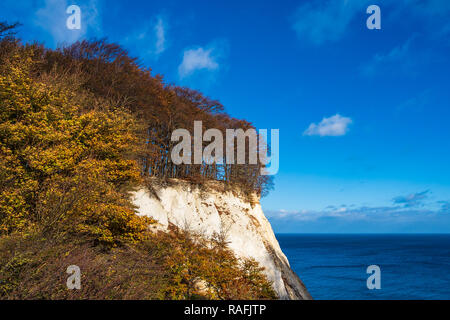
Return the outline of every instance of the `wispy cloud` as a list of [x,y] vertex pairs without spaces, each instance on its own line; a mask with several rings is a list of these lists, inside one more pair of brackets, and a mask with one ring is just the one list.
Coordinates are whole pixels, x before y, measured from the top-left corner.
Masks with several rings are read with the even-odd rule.
[[450,13],[450,2],[447,0],[403,0],[404,4],[418,15],[422,15],[434,17],[440,16],[443,17],[448,17],[448,13]]
[[398,111],[402,111],[404,110],[409,112],[414,111],[421,111],[425,109],[429,106],[430,106],[432,99],[431,91],[429,90],[425,90],[421,92],[420,92],[416,95],[405,101],[399,105],[398,105],[397,109]]
[[424,191],[410,194],[406,196],[398,196],[392,199],[394,204],[400,204],[405,206],[403,207],[415,207],[423,205],[423,200],[427,199],[429,193],[430,193],[429,189]]
[[438,217],[450,212],[450,201],[438,201],[439,207],[432,207],[428,208],[420,207],[421,201],[427,198],[428,190],[423,192],[395,198],[394,205],[390,206],[365,206],[357,207],[353,205],[343,205],[337,206],[331,205],[322,210],[300,210],[296,211],[276,210],[270,210],[266,211],[267,217],[272,221],[291,221],[292,223],[299,222],[329,221],[352,222],[356,221],[377,222],[403,222],[408,221],[410,222],[424,220],[430,217]]
[[218,70],[220,66],[219,60],[223,58],[224,55],[223,44],[211,44],[205,47],[198,47],[191,49],[186,49],[183,53],[183,58],[181,63],[178,68],[179,77],[182,79],[187,77],[193,74],[198,71],[202,70],[213,71]]
[[322,137],[327,136],[342,136],[346,134],[349,129],[349,125],[353,122],[351,118],[345,117],[338,114],[327,118],[323,118],[321,122],[317,124],[312,122],[309,127],[305,131],[303,134],[309,136],[317,135]]
[[[307,41],[316,45],[321,45],[332,42],[336,42],[343,38],[350,30],[349,26],[356,17],[363,17],[360,21],[364,27],[366,9],[373,2],[368,0],[330,0],[326,1],[316,0],[306,2],[298,7],[293,17],[293,21],[292,26],[298,35],[299,39]],[[430,26],[431,33],[436,34],[436,30],[442,30],[447,22],[447,18],[450,11],[450,2],[447,0],[386,0],[382,2],[383,18],[395,17],[395,19],[402,19],[406,14],[424,20],[431,21],[432,26]]]
[[364,7],[369,1],[363,0],[351,1],[353,0],[339,1],[332,0],[330,1],[313,1],[307,2],[299,7],[295,13],[292,26],[298,35],[299,39],[308,41],[316,45],[321,45],[327,42],[335,42],[341,39],[348,29],[350,23],[358,12],[365,14]]
[[438,201],[438,202],[441,206],[441,211],[446,213],[450,213],[450,201]]
[[420,209],[406,208],[402,206],[398,205],[396,206],[382,206],[374,207],[364,206],[355,208],[347,207],[348,206],[328,207],[321,211],[308,210],[294,211],[285,211],[281,210],[275,211],[267,211],[266,213],[269,219],[275,220],[300,221],[315,221],[330,218],[347,221],[355,221],[360,220],[370,221],[403,220],[408,220],[418,218],[422,218],[426,216],[439,214],[440,210]]
[[48,32],[52,37],[54,42],[53,45],[70,44],[86,36],[90,33],[100,36],[101,32],[101,17],[99,13],[100,9],[100,3],[96,0],[79,1],[79,6],[81,9],[81,29],[69,30],[66,25],[66,21],[69,16],[66,12],[66,10],[70,4],[65,0],[44,0],[44,6],[38,9],[35,16],[35,24]]
[[154,28],[156,36],[156,42],[155,46],[156,48],[155,53],[159,55],[160,54],[165,51],[166,47],[165,48],[166,43],[165,32],[165,24],[162,18],[158,16],[157,22]]
[[288,232],[292,233],[305,232],[331,233],[368,232],[394,233],[401,232],[413,233],[422,232],[450,232],[450,219],[449,210],[445,211],[440,209],[408,208],[398,205],[395,206],[363,207],[352,208],[348,207],[339,207],[332,209],[328,209],[321,211],[307,211],[307,210],[287,212],[271,211],[266,212],[268,218],[276,232]]
[[295,211],[279,210],[268,210],[266,213],[269,219],[280,221],[314,221],[332,218],[342,221],[401,221],[423,219],[427,217],[439,215],[450,212],[450,201],[438,201],[425,203],[425,200],[429,199],[430,190],[426,190],[421,192],[413,193],[403,196],[397,196],[392,199],[393,204],[385,206],[359,206],[342,204],[340,205],[328,205],[322,210],[299,210]]
[[130,48],[135,52],[143,59],[149,58],[156,61],[162,53],[166,51],[168,47],[167,34],[169,28],[168,19],[160,14],[144,24],[139,26],[127,36],[124,40],[125,45]]
[[365,65],[361,67],[362,73],[367,76],[373,76],[377,74],[385,74],[400,71],[406,74],[415,74],[416,70],[415,68],[418,63],[423,61],[423,55],[420,60],[419,57],[412,49],[412,44],[416,37],[417,36],[412,36],[403,43],[395,47],[385,54],[379,53],[375,54],[371,60]]
[[361,73],[366,76],[371,76],[393,74],[415,76],[429,63],[437,59],[442,59],[434,49],[441,46],[443,42],[450,43],[450,25],[448,21],[448,17],[450,13],[450,1],[446,0],[386,0],[383,4],[383,19],[389,20],[391,24],[395,23],[402,24],[408,24],[408,29],[415,25],[420,26],[420,33],[416,33],[397,45],[383,53],[378,53],[373,56],[371,60],[361,67]]

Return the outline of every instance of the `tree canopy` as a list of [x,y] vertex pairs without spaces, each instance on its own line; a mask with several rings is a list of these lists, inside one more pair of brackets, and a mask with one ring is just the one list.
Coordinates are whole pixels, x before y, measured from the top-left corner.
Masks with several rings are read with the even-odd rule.
[[[243,166],[224,165],[221,172],[213,165],[174,166],[170,159],[172,131],[180,127],[191,128],[193,120],[202,120],[206,128],[252,127],[250,123],[228,117],[220,103],[190,89],[164,84],[162,77],[152,75],[151,70],[143,68],[119,46],[105,41],[84,41],[54,51],[39,44],[24,44],[14,37],[14,25],[0,22],[0,299],[78,299],[82,298],[105,299],[129,298],[136,299],[191,299],[197,297],[211,299],[261,299],[277,297],[256,261],[236,258],[226,244],[177,230],[164,234],[154,234],[148,230],[152,220],[135,214],[129,192],[149,180],[174,178],[189,179],[198,184],[211,179],[238,186],[249,192],[261,192],[266,182],[256,175],[257,166]],[[86,269],[82,292],[73,292],[66,289],[64,279],[68,258]],[[200,292],[196,285],[200,280],[207,283],[206,289]]]

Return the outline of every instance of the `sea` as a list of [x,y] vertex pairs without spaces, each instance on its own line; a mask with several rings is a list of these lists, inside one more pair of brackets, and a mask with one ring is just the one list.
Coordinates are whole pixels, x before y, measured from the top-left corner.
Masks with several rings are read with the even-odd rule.
[[[288,258],[292,269],[297,273],[314,299],[322,300],[450,300],[450,234],[276,234],[277,238],[283,251]],[[379,266],[379,279],[380,289],[369,289],[367,283],[368,278],[374,276],[373,271],[367,274],[367,268],[372,265]],[[373,277],[369,283],[374,284]]]

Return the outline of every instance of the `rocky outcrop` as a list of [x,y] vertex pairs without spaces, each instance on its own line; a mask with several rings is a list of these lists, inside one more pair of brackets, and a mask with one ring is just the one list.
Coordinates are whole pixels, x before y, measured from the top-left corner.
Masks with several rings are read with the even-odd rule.
[[133,193],[132,199],[137,208],[137,214],[151,217],[157,221],[154,228],[165,231],[172,224],[181,228],[187,227],[208,237],[216,233],[225,233],[229,242],[229,247],[237,256],[253,258],[263,266],[268,279],[272,281],[274,289],[281,299],[311,299],[311,297],[300,279],[290,268],[288,260],[282,251],[270,225],[264,214],[257,198],[250,199],[237,195],[230,191],[219,190],[215,188],[199,189],[186,182],[178,181],[165,186],[152,186],[151,191],[147,188],[143,188]]

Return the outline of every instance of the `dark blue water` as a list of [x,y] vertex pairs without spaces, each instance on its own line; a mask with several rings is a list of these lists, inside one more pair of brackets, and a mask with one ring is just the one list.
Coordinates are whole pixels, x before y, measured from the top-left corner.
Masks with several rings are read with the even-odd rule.
[[[450,234],[442,235],[428,235],[424,234],[404,235],[375,235],[371,234],[355,235],[320,234],[278,234],[277,238],[283,251],[287,256],[294,271],[299,275],[314,299],[444,299],[450,299]],[[366,270],[369,265],[378,265],[381,270],[381,290],[368,290],[366,283],[368,276]]]

